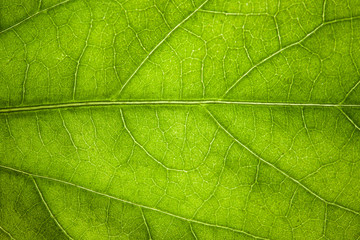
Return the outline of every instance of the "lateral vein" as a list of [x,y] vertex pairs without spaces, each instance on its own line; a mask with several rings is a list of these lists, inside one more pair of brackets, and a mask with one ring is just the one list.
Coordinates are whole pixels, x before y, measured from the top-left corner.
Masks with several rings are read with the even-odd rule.
[[7,231],[1,226],[0,225],[0,230],[4,232],[5,234],[9,236],[11,240],[15,240],[15,238]]
[[55,217],[48,205],[44,198],[44,197],[35,179],[31,175],[32,180],[39,195],[46,208],[49,213],[51,217],[55,222],[60,229],[69,239],[73,239],[65,230]]
[[1,34],[10,30],[11,29],[15,28],[16,26],[20,25],[25,22],[42,13],[55,8],[74,0],[66,0],[62,2],[60,2],[52,6],[39,11],[25,18],[11,26],[1,31],[0,30],[0,34]]
[[40,175],[34,174],[29,173],[21,170],[6,166],[0,165],[0,168],[6,169],[15,172],[25,175],[34,177],[35,178],[45,179],[51,181],[56,182],[75,187],[88,192],[119,201],[128,204],[142,208],[147,209],[170,216],[189,222],[198,224],[211,227],[219,228],[246,235],[255,239],[268,240],[268,238],[266,238],[254,235],[245,231],[234,228],[221,225],[204,222],[194,219],[190,219],[168,212],[155,208],[126,200],[104,193],[99,192],[73,183],[58,179]]
[[291,176],[281,169],[276,166],[270,162],[266,160],[252,150],[240,141],[221,124],[209,110],[205,108],[205,109],[209,115],[220,128],[229,136],[241,146],[245,149],[251,154],[265,164],[271,167],[284,176],[292,181],[296,184],[300,186],[307,192],[316,198],[325,203],[329,205],[331,205],[352,213],[356,215],[360,216],[360,212],[358,212],[350,208],[341,205],[335,202],[331,202],[325,199],[313,191],[298,180]]

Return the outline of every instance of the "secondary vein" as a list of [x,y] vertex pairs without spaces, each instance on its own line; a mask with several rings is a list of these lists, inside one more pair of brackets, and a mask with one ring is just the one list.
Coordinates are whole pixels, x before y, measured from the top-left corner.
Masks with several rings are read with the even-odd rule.
[[295,178],[288,174],[286,172],[279,168],[277,166],[266,160],[256,153],[251,149],[247,146],[241,142],[231,133],[223,126],[211,112],[207,109],[205,109],[209,115],[220,128],[230,137],[241,146],[245,149],[251,154],[265,164],[269,166],[274,169],[293,182],[301,187],[307,192],[313,196],[326,204],[331,205],[352,213],[356,215],[360,216],[360,212],[358,212],[355,210],[339,204],[335,202],[331,202],[325,199],[313,191],[305,185]]
[[104,193],[100,192],[69,182],[62,180],[30,173],[17,169],[6,166],[0,165],[0,168],[6,169],[15,172],[36,178],[45,179],[51,181],[60,183],[78,188],[85,191],[115,200],[128,204],[140,207],[140,208],[147,209],[171,216],[188,222],[195,223],[211,227],[219,228],[246,235],[255,239],[267,239],[269,238],[265,238],[251,234],[242,230],[221,225],[204,222],[194,219],[190,219],[168,212],[155,208],[126,200]]

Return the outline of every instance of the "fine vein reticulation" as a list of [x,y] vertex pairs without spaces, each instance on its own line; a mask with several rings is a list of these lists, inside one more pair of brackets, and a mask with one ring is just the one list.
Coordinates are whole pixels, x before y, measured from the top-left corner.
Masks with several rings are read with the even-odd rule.
[[360,235],[360,148],[360,80],[360,4],[358,0],[340,1],[271,0],[267,1],[187,0],[175,1],[69,0],[65,1],[23,0],[15,2],[0,1],[0,190],[0,239],[243,239],[358,239]]

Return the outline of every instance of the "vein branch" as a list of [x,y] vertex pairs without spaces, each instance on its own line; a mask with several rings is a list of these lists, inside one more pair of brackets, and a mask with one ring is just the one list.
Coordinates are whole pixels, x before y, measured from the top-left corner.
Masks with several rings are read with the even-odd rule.
[[1,168],[14,172],[15,172],[35,178],[45,179],[53,182],[57,182],[63,184],[75,187],[88,192],[105,197],[112,199],[128,204],[142,208],[150,210],[163,214],[191,223],[194,223],[206,226],[228,230],[233,232],[242,234],[255,239],[268,240],[268,238],[266,238],[254,235],[245,231],[230,227],[222,225],[204,222],[199,220],[191,219],[184,217],[159,209],[144,205],[138,203],[123,199],[104,193],[93,190],[73,183],[58,179],[40,175],[30,173],[3,165],[0,165],[0,169]]
[[353,119],[340,108],[338,108],[339,110],[346,118],[356,129],[360,131],[360,127],[353,121]]
[[15,240],[15,238],[7,231],[1,226],[0,225],[0,230],[10,237],[11,240]]
[[148,224],[142,208],[140,207],[139,206],[142,216],[142,217],[144,221],[145,226],[147,230],[149,237],[150,240],[152,240],[150,229],[149,225]]
[[31,176],[31,178],[40,197],[44,205],[49,213],[51,217],[55,222],[56,224],[60,229],[69,239],[73,239],[65,230],[62,226],[58,221],[52,212],[44,198],[44,197],[34,177]]
[[149,53],[143,60],[140,64],[125,82],[124,84],[119,91],[115,96],[115,98],[119,96],[127,85],[140,69],[147,61],[154,52],[169,38],[171,34],[183,24],[187,21],[197,12],[210,0],[205,0],[203,3],[190,14],[173,28]]
[[240,82],[255,69],[259,67],[261,65],[274,57],[278,55],[282,52],[290,48],[300,44],[307,39],[321,28],[324,26],[332,24],[339,22],[347,21],[351,21],[354,19],[359,19],[360,17],[360,16],[355,16],[357,17],[344,18],[322,23],[314,29],[299,40],[280,49],[251,67],[251,68],[238,79],[227,89],[223,95],[223,97],[224,97],[229,94],[230,91]]
[[[74,0],[66,0],[62,2],[60,2],[58,3],[50,7],[49,7],[37,12],[34,14],[27,17],[15,24],[1,31],[0,30],[0,34],[4,33],[16,27],[38,15],[42,13],[55,8],[65,4]],[[39,8],[41,4],[42,3],[39,3]]]
[[298,180],[294,178],[281,169],[276,166],[270,162],[266,160],[252,150],[240,141],[222,125],[210,111],[206,108],[204,108],[217,125],[229,136],[241,146],[245,149],[251,154],[262,162],[274,169],[281,174],[295,183],[301,187],[316,198],[329,205],[331,205],[342,209],[348,212],[350,212],[360,216],[360,212],[358,212],[350,208],[341,205],[335,202],[330,202],[314,192]]
[[145,147],[138,142],[131,132],[127,126],[124,115],[122,109],[120,109],[120,114],[123,125],[125,129],[135,144],[141,148],[146,154],[148,156],[154,161],[167,170],[174,171],[182,172],[186,172],[186,170],[177,169],[173,168],[169,168],[169,167],[165,165],[157,159],[151,154],[149,153]]

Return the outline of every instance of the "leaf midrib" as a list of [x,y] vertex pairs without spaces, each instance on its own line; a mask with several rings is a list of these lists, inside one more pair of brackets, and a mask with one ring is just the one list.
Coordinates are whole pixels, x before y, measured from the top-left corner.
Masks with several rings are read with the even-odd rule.
[[46,110],[66,108],[96,107],[107,106],[174,106],[190,106],[213,105],[233,105],[256,106],[268,106],[291,107],[305,107],[328,108],[360,108],[360,104],[353,104],[331,103],[312,103],[290,102],[265,102],[243,101],[219,100],[141,100],[137,101],[127,100],[122,101],[94,101],[74,102],[53,104],[35,105],[24,106],[20,107],[16,107],[0,108],[0,114],[5,113],[17,112]]

